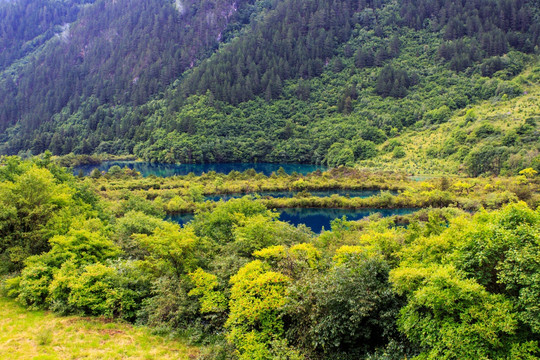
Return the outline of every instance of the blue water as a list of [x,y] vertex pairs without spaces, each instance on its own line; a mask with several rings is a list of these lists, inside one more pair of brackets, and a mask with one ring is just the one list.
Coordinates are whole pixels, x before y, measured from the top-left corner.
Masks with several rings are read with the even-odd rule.
[[177,175],[186,175],[193,172],[196,176],[213,171],[220,173],[227,174],[234,170],[241,172],[251,169],[269,176],[272,172],[276,172],[281,166],[288,175],[294,172],[301,174],[306,174],[318,170],[325,171],[326,167],[318,165],[304,164],[284,164],[262,163],[223,163],[201,164],[171,164],[128,161],[106,161],[96,165],[82,165],[74,167],[74,174],[78,174],[81,169],[87,176],[91,171],[96,168],[101,171],[107,171],[113,166],[117,165],[122,168],[126,167],[139,171],[143,177],[154,175],[160,177],[167,177]]
[[296,226],[300,224],[304,224],[310,228],[316,233],[321,233],[323,226],[325,230],[330,230],[330,224],[334,219],[346,216],[348,220],[359,220],[375,213],[379,213],[384,217],[398,215],[408,215],[420,209],[407,208],[397,209],[345,209],[323,208],[293,208],[289,209],[281,209],[279,219],[290,223]]
[[[280,213],[280,220],[288,222],[293,225],[297,226],[300,224],[304,224],[312,229],[313,232],[320,233],[323,227],[327,230],[331,228],[330,224],[334,219],[346,216],[348,220],[359,220],[375,213],[379,213],[384,217],[398,215],[407,215],[419,210],[414,208],[388,209],[345,209],[323,208],[293,208],[289,209],[277,209]],[[168,215],[167,220],[174,221],[182,225],[194,219],[193,214]]]
[[183,225],[187,224],[189,222],[194,219],[194,214],[190,213],[186,213],[184,214],[179,214],[167,215],[165,219],[166,220],[178,223],[178,224]]
[[[378,195],[383,191],[381,190],[349,190],[336,189],[332,190],[306,190],[311,196],[320,197],[328,197],[333,195],[337,195],[350,198],[365,198]],[[292,198],[300,193],[297,191],[264,191],[253,193],[262,197],[285,198]],[[210,195],[205,197],[205,200],[216,201],[222,200],[227,201],[231,199],[239,198],[248,195],[245,193],[232,193],[230,194]],[[388,191],[393,195],[397,195],[398,191]]]

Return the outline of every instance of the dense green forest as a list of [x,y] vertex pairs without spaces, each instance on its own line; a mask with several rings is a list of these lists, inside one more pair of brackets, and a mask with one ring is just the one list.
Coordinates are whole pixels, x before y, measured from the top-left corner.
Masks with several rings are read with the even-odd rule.
[[[234,29],[228,29],[229,22],[237,18],[236,24],[249,14],[244,12],[247,1],[190,1],[173,3],[166,1],[149,0],[134,2],[125,0],[112,2],[102,0],[81,8],[77,17],[47,14],[50,8],[48,3],[27,1],[28,7],[21,9],[31,15],[25,18],[20,9],[26,4],[17,2],[0,5],[0,15],[6,28],[1,36],[7,42],[6,53],[10,55],[9,49],[28,39],[30,30],[38,32],[44,43],[39,52],[13,53],[10,57],[21,60],[13,65],[14,69],[0,66],[2,71],[0,93],[2,98],[0,119],[1,131],[14,124],[29,135],[42,126],[49,128],[48,133],[54,133],[55,124],[51,124],[53,116],[65,112],[69,114],[81,109],[95,106],[85,117],[90,130],[96,130],[95,125],[87,117],[91,114],[103,120],[96,108],[98,104],[106,104],[111,107],[119,104],[133,106],[143,104],[150,96],[162,91],[184,71],[217,46],[219,37]],[[53,137],[32,136],[33,147],[23,144],[13,145],[19,150],[23,148],[41,152],[49,147],[58,153]],[[47,34],[54,35],[54,30],[35,27],[40,23],[49,28],[60,23],[62,27],[61,32],[47,42]],[[77,10],[76,4],[69,1],[51,1],[52,6],[69,5]],[[36,18],[40,20],[31,25],[24,23]],[[9,44],[19,38],[18,42]]]
[[0,26],[0,47],[2,51],[0,54],[0,70],[6,69],[15,61],[24,57],[38,48],[53,37],[60,30],[56,27],[60,27],[67,23],[73,22],[77,17],[78,11],[82,5],[92,3],[93,1],[76,0],[70,1],[56,1],[38,2],[30,0],[23,0],[19,1],[14,1],[0,2],[0,19],[2,19]]
[[[15,63],[0,79],[2,138],[2,153],[41,153],[49,148],[54,154],[133,154],[145,160],[182,163],[255,161],[320,163],[331,165],[377,165],[381,156],[396,151],[396,159],[404,156],[402,134],[436,129],[473,106],[517,99],[538,88],[539,7],[535,1],[480,0],[470,1],[302,1],[286,0],[230,3],[218,1],[193,4],[150,1],[133,7],[126,0],[109,4],[101,1],[85,6],[65,34],[48,42],[44,49]],[[523,139],[518,131],[518,146],[499,137],[485,145],[504,148],[501,164],[474,173],[504,171],[517,173],[522,167],[537,166],[532,160],[520,168],[507,160],[524,150],[538,152],[537,145]],[[531,128],[524,138],[538,136],[538,112],[515,118]],[[461,149],[451,170],[458,173],[467,163],[466,157],[474,146]],[[476,123],[491,119],[470,116]]]
[[[200,349],[199,359],[487,359],[535,359],[540,356],[539,289],[540,213],[538,209],[538,173],[526,168],[519,177],[486,179],[438,178],[423,182],[412,182],[397,174],[368,174],[345,168],[307,175],[232,173],[228,175],[206,174],[200,177],[144,178],[126,169],[111,169],[109,173],[77,178],[46,156],[24,161],[17,157],[3,158],[0,170],[0,245],[2,292],[30,309],[50,309],[56,313],[115,318],[153,328],[157,332],[184,339]],[[361,221],[333,220],[332,228],[317,235],[304,226],[296,227],[282,221],[260,200],[246,197],[199,208],[193,221],[183,227],[163,220],[165,192],[178,195],[168,203],[199,202],[201,194],[208,191],[230,191],[257,182],[260,188],[294,185],[305,189],[356,184],[400,188],[403,196],[421,199],[425,193],[435,197],[454,193],[494,209],[476,208],[476,213],[466,212],[458,197],[399,219],[371,217]]]

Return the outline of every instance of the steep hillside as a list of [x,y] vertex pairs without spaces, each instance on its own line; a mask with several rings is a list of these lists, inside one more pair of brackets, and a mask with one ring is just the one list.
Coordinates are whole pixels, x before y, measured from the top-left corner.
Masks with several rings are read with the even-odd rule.
[[[475,2],[453,12],[462,16],[469,14],[477,20],[470,6],[476,6],[483,15],[479,27],[486,30],[475,33],[474,37],[454,33],[450,25],[434,25],[435,14],[426,27],[406,16],[408,7],[422,8],[422,2],[412,2],[404,5],[389,4],[380,9],[366,9],[356,16],[363,21],[356,25],[349,40],[337,47],[332,57],[327,59],[320,75],[314,76],[292,72],[290,76],[303,78],[283,82],[279,95],[272,101],[270,91],[253,100],[234,105],[234,99],[219,100],[221,95],[202,87],[198,96],[192,96],[181,102],[182,94],[189,93],[189,80],[205,72],[211,72],[231,53],[248,58],[253,51],[235,51],[242,38],[187,75],[183,87],[170,97],[169,113],[160,111],[146,122],[150,138],[133,150],[147,160],[191,162],[224,161],[295,161],[324,163],[329,165],[352,164],[381,154],[381,144],[411,128],[436,127],[467,107],[482,101],[519,96],[524,92],[524,84],[512,79],[527,67],[538,62],[537,58],[511,49],[510,41],[503,40],[500,46],[491,46],[497,37],[492,37],[487,30],[493,25],[484,6],[498,2]],[[523,35],[524,43],[536,39],[537,25],[524,21],[531,36]],[[507,30],[508,37],[519,37],[520,31]],[[160,109],[168,105],[165,101],[150,106]],[[444,16],[445,9],[440,6],[437,15]],[[234,88],[238,85],[225,82],[224,87]],[[226,96],[232,96],[235,91],[228,91]],[[284,67],[278,66],[274,70],[279,71]],[[235,63],[244,64],[242,58]],[[465,23],[475,22],[461,19]]]
[[[531,52],[538,41],[540,27],[532,21],[530,5],[525,1],[491,0],[457,1],[408,0],[399,2],[366,0],[356,1],[347,0],[337,1],[320,0],[312,1],[288,0],[282,2],[260,22],[253,24],[249,36],[242,37],[208,61],[204,62],[189,75],[184,83],[186,94],[204,94],[208,89],[220,100],[224,100],[234,104],[258,95],[264,96],[269,99],[281,96],[281,82],[286,79],[311,78],[319,76],[330,63],[330,59],[337,54],[336,48],[348,40],[354,28],[375,31],[355,46],[346,47],[345,57],[356,55],[356,64],[359,68],[385,65],[387,61],[398,56],[400,52],[399,32],[404,29],[425,30],[429,33],[439,35],[438,54],[453,70],[462,71],[484,58],[505,54],[511,47],[524,52]],[[413,84],[405,72],[396,75],[387,74],[376,90],[379,95],[401,97],[406,95],[406,88]],[[361,43],[377,38],[383,41],[372,47]],[[499,69],[483,69],[482,73],[490,75]],[[339,71],[342,65],[332,64]]]
[[[153,95],[162,90],[185,70],[193,66],[218,44],[229,24],[245,14],[241,13],[248,1],[175,1],[149,0],[139,1],[121,0],[112,2],[101,0],[82,9],[72,24],[68,22],[75,16],[67,17],[52,13],[48,25],[62,24],[62,32],[44,39],[44,49],[34,56],[26,58],[16,71],[3,73],[0,79],[0,131],[16,123],[14,130],[16,136],[5,149],[7,153],[29,148],[38,153],[50,147],[56,152],[65,151],[54,148],[52,136],[57,130],[49,124],[51,117],[62,112],[69,114],[81,109],[92,115],[98,103],[112,106],[123,104],[133,106],[144,103]],[[11,4],[3,6],[2,23],[11,24],[11,28],[39,31],[39,20],[34,24],[26,24],[22,15],[11,9]],[[2,35],[2,41],[9,42],[18,39],[8,29]],[[9,45],[13,48],[30,36],[23,32],[20,41]],[[37,1],[27,1],[29,6],[36,6]],[[38,128],[48,129],[44,135]]]
[[[446,1],[409,0],[405,1],[299,1],[215,2],[196,6],[192,4],[147,2],[147,13],[167,14],[170,24],[159,17],[139,16],[141,9],[128,9],[125,0],[112,5],[98,2],[87,9],[68,33],[74,38],[58,46],[79,51],[83,44],[99,44],[76,56],[77,61],[51,76],[38,90],[16,86],[17,99],[5,104],[17,104],[14,114],[4,114],[5,124],[20,121],[4,132],[2,152],[13,153],[30,150],[34,154],[49,149],[56,154],[77,153],[134,154],[147,160],[170,162],[254,161],[323,163],[331,166],[360,163],[379,166],[387,149],[382,144],[414,129],[433,129],[474,104],[515,98],[538,80],[522,83],[516,76],[538,63],[540,28],[537,2],[500,0]],[[88,29],[100,5],[104,14],[118,12],[106,29],[93,32]],[[39,57],[27,68],[33,75],[48,64]],[[217,14],[224,14],[207,33],[201,29]],[[123,30],[126,24],[137,24],[132,36]],[[453,172],[468,154],[463,148],[464,155],[450,167]],[[126,45],[118,47],[114,40],[117,32]],[[509,150],[509,156],[522,150],[518,143]],[[21,71],[18,81],[35,78]]]
[[0,2],[0,71],[5,69],[14,62],[33,52],[55,35],[61,32],[64,25],[73,22],[76,18],[81,6],[92,3],[94,0],[46,1],[25,0],[11,1],[5,0]]

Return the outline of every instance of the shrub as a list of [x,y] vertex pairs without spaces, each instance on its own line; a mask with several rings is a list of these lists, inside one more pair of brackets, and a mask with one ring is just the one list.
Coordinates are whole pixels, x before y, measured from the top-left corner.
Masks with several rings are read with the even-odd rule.
[[432,110],[431,110],[425,113],[423,119],[426,123],[431,124],[435,124],[442,123],[448,121],[452,113],[449,107],[445,105],[444,105],[436,109]]
[[386,342],[387,337],[391,337],[396,331],[395,322],[401,303],[398,296],[392,291],[388,279],[389,268],[385,261],[377,257],[366,256],[365,252],[347,252],[347,256],[340,255],[336,264],[326,273],[305,278],[291,287],[290,301],[286,306],[287,318],[291,318],[287,335],[290,342],[296,345],[311,358],[360,358],[367,352]]
[[393,152],[392,157],[396,159],[403,158],[406,156],[406,153],[403,147],[396,147]]
[[239,270],[237,274],[230,279],[232,285],[229,305],[230,311],[229,316],[225,325],[230,331],[228,335],[229,340],[234,343],[240,354],[239,359],[271,359],[272,344],[275,340],[280,340],[283,334],[283,322],[278,314],[287,301],[286,294],[286,289],[290,279],[282,274],[270,271],[269,266],[257,260],[249,263]]
[[152,285],[152,296],[143,300],[141,308],[137,314],[138,322],[155,327],[160,327],[167,331],[178,329],[184,329],[197,324],[199,317],[199,303],[192,297],[188,296],[190,279],[185,278],[175,279],[163,276],[155,280]]
[[52,310],[64,314],[77,313],[96,316],[119,317],[129,321],[134,321],[138,310],[140,309],[142,300],[148,297],[150,292],[150,279],[148,273],[142,270],[136,261],[113,261],[106,265],[98,262],[78,268],[73,262],[64,263],[60,269],[56,272],[49,288],[50,292],[49,300]]
[[238,225],[241,220],[258,214],[261,214],[269,218],[275,216],[270,213],[263,204],[252,201],[248,196],[240,199],[234,199],[219,205],[211,212],[202,212],[196,215],[193,223],[195,231],[198,236],[205,236],[216,242],[223,243],[232,241],[234,238],[233,231],[234,225]]
[[125,257],[142,258],[149,253],[133,238],[133,234],[141,234],[152,235],[157,228],[162,228],[164,224],[164,220],[151,216],[139,211],[130,211],[116,221],[115,228],[114,237],[116,244],[121,247]]
[[114,285],[114,269],[106,266],[100,263],[95,263],[82,268],[81,274],[74,274],[69,283],[70,293],[68,302],[83,314],[97,316],[102,315],[110,317],[116,314],[120,306],[121,296],[120,291]]
[[16,297],[17,301],[26,306],[33,309],[44,308],[46,304],[49,293],[48,287],[51,280],[53,272],[51,267],[44,263],[39,261],[34,261],[23,269],[20,276],[18,277],[7,280],[7,285],[8,295]]

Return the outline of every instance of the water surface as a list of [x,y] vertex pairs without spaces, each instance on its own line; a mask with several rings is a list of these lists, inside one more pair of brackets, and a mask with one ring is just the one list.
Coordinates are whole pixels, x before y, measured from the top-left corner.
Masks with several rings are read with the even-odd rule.
[[183,226],[189,222],[194,219],[194,214],[190,213],[186,213],[184,214],[179,214],[167,215],[165,219],[165,220],[175,222]]
[[407,215],[419,210],[419,209],[410,208],[390,209],[377,209],[373,208],[369,209],[347,209],[325,208],[291,208],[289,209],[281,209],[279,219],[290,223],[296,226],[300,224],[304,224],[312,229],[316,233],[320,233],[324,229],[329,231],[331,227],[330,224],[334,219],[346,216],[347,220],[353,221],[362,219],[376,213],[380,214],[384,217],[398,215]]
[[294,172],[301,174],[306,174],[318,170],[325,171],[326,167],[318,165],[307,164],[261,163],[222,163],[200,164],[174,164],[156,163],[132,161],[105,161],[100,164],[79,165],[74,168],[74,174],[78,174],[81,169],[85,175],[89,175],[96,167],[100,171],[108,171],[111,167],[116,165],[122,168],[126,167],[139,171],[143,177],[154,175],[160,177],[167,177],[177,175],[186,175],[193,172],[196,176],[213,171],[217,173],[227,174],[233,171],[237,171],[242,172],[246,170],[253,169],[257,172],[269,176],[273,172],[277,172],[281,166],[288,175]]
[[[295,226],[303,224],[311,228],[316,233],[320,233],[323,229],[330,230],[330,224],[334,219],[346,216],[348,220],[359,220],[373,214],[378,213],[382,216],[407,215],[419,210],[420,209],[414,208],[386,209],[377,209],[373,208],[367,209],[347,209],[325,208],[291,208],[287,209],[277,209],[280,214],[279,219],[290,223]],[[193,214],[168,215],[167,220],[173,221],[183,225],[190,221],[194,218]]]

